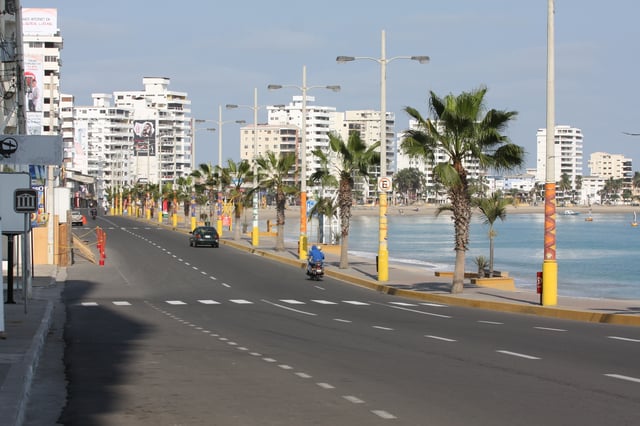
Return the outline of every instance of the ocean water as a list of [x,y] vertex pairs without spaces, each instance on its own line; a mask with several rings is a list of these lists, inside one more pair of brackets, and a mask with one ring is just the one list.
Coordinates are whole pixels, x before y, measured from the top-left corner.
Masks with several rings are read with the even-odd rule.
[[[624,213],[601,213],[592,215],[593,222],[584,221],[586,215],[566,216],[557,214],[556,257],[558,268],[558,294],[568,296],[622,299],[640,299],[640,227],[632,227],[633,214]],[[452,271],[455,260],[454,243],[454,230],[450,215],[445,212],[437,217],[431,214],[408,216],[388,216],[388,245],[390,262],[410,264],[425,268],[425,274],[431,275],[436,270]],[[497,234],[494,240],[494,269],[508,272],[515,279],[516,288],[535,290],[536,282],[536,272],[542,270],[543,256],[544,218],[543,213],[529,214],[509,214],[504,221],[497,220],[493,227]],[[349,254],[375,259],[378,248],[378,216],[352,216],[350,228],[349,245]],[[477,268],[474,262],[475,257],[481,255],[489,257],[488,225],[483,224],[479,215],[473,215],[470,234],[470,248],[466,254],[466,270],[474,272]],[[289,221],[285,230],[286,237],[297,241],[298,225]],[[307,230],[311,241],[317,234],[317,226],[311,221]]]

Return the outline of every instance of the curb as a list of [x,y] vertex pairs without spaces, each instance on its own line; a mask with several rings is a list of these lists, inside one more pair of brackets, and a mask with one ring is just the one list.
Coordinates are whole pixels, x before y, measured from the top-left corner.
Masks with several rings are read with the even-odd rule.
[[[419,300],[441,303],[455,306],[476,308],[504,312],[536,315],[545,317],[597,323],[633,326],[640,326],[640,316],[583,311],[563,308],[529,305],[520,305],[512,303],[478,300],[455,295],[431,294],[412,290],[400,289],[365,278],[356,277],[350,274],[330,269],[325,269],[325,275],[349,283],[387,294]],[[294,266],[303,268],[305,263],[296,259],[288,259],[282,256],[235,242],[221,239],[221,243],[247,252]]]

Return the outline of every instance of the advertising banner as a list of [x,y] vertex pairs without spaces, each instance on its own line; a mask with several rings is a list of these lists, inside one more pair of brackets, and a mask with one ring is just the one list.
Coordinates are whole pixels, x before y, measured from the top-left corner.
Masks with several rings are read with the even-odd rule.
[[134,156],[156,156],[156,127],[154,122],[149,120],[135,120],[133,124],[134,128]]

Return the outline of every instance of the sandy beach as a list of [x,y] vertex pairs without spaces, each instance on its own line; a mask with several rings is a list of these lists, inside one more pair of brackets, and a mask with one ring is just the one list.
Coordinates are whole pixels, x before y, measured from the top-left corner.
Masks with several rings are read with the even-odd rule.
[[[607,206],[598,205],[590,207],[582,206],[556,207],[556,214],[561,215],[566,210],[572,210],[581,214],[598,213],[627,213],[631,214],[635,211],[640,211],[640,207],[636,206]],[[437,210],[437,205],[422,204],[421,205],[399,206],[389,206],[387,210],[387,216],[393,216],[404,215],[404,216],[427,215],[435,215]],[[516,206],[507,206],[508,211],[506,215],[513,214],[526,214],[537,213],[544,214],[544,205],[541,204],[537,206],[522,205]],[[378,206],[354,206],[351,211],[352,216],[375,216],[379,215],[379,210]],[[269,207],[260,210],[259,214],[260,220],[275,220],[276,215],[276,211],[274,207]],[[289,220],[293,218],[299,218],[300,211],[298,207],[292,206],[287,206],[285,213],[285,221]],[[247,211],[247,218],[251,217],[250,207]],[[449,214],[447,211],[441,214]]]

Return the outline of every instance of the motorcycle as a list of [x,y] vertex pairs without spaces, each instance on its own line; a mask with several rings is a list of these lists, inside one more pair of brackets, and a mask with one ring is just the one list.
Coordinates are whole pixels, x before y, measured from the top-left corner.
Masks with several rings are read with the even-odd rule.
[[322,261],[316,261],[311,263],[307,269],[307,274],[310,278],[310,279],[318,281],[321,279],[324,274],[324,266]]
[[97,216],[97,209],[91,209],[91,216],[93,220],[95,220]]

